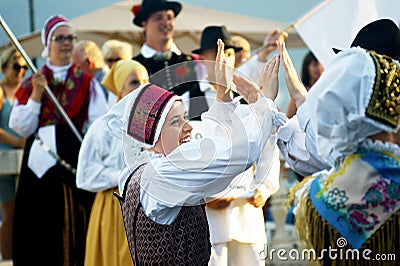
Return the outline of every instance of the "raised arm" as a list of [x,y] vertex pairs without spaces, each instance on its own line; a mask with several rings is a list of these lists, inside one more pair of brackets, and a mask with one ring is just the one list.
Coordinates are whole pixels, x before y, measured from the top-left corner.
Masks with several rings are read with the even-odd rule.
[[224,50],[224,44],[221,39],[218,39],[217,43],[218,47],[216,59],[215,70],[217,92],[216,99],[223,102],[229,102],[231,101],[230,90],[230,83],[228,79],[229,75],[227,73],[229,69],[229,68],[233,69],[233,65],[229,66],[226,61]]
[[294,102],[297,108],[306,100],[307,91],[305,87],[301,81],[297,72],[293,65],[292,61],[286,49],[284,41],[279,44],[280,55],[281,54],[283,68],[284,72],[284,76],[287,88],[291,98]]

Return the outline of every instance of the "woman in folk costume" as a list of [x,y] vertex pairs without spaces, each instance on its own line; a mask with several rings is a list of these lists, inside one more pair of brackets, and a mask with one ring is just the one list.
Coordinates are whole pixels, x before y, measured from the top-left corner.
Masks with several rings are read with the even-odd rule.
[[[125,165],[123,157],[122,140],[112,136],[105,126],[105,122],[100,116],[91,126],[85,136],[79,154],[76,179],[77,187],[83,189],[93,192],[97,192],[93,205],[90,217],[86,243],[85,266],[122,266],[133,265],[126,238],[126,234],[121,213],[121,209],[119,204],[112,192],[117,192],[119,174],[124,169]],[[148,81],[148,76],[146,68],[136,61],[130,59],[128,60],[120,60],[113,65],[110,71],[105,77],[102,83],[106,88],[117,96],[119,101],[129,93]],[[121,116],[125,115],[122,111]]]
[[[374,261],[376,254],[395,254],[400,248],[400,146],[399,120],[400,116],[400,72],[399,61],[373,51],[355,47],[340,52],[328,66],[325,72],[309,93],[307,100],[316,109],[310,119],[315,128],[318,155],[326,161],[335,154],[340,154],[335,161],[335,165],[331,170],[317,173],[303,181],[297,188],[299,203],[296,215],[296,226],[302,238],[311,247],[315,249],[318,256],[322,254],[322,250],[337,249],[332,256],[325,252],[323,259],[326,264],[349,265],[375,265],[379,263],[392,265],[393,261]],[[355,249],[359,251],[359,260],[352,256]]]
[[[341,154],[332,153],[329,160],[322,160],[316,150],[316,141],[312,117],[316,115],[315,105],[314,101],[304,100],[318,97],[319,93],[308,94],[307,89],[301,81],[286,49],[283,43],[280,47],[286,86],[292,99],[295,103],[297,108],[296,116],[292,117],[284,126],[280,127],[277,134],[279,147],[282,155],[293,170],[304,176],[308,176],[325,169],[329,169],[335,165],[335,159]],[[360,29],[351,44],[351,47],[360,47],[368,50],[372,50],[380,54],[385,55],[400,61],[400,30],[396,23],[390,19],[382,18],[371,22]],[[339,52],[340,50],[333,48],[334,52]]]
[[16,97],[10,118],[10,127],[23,136],[28,137],[24,153],[19,183],[17,191],[14,221],[14,265],[83,265],[85,248],[87,226],[94,194],[77,188],[75,182],[75,169],[77,162],[80,145],[79,141],[57,112],[49,98],[44,92],[44,88],[47,84],[79,132],[83,134],[94,119],[105,113],[105,102],[100,86],[96,86],[92,76],[83,72],[70,62],[75,36],[74,30],[68,20],[61,16],[52,16],[45,23],[42,33],[42,41],[44,45],[42,56],[48,60],[41,70],[24,81],[16,92]]
[[[265,97],[250,105],[235,105],[230,98],[230,91],[225,89],[227,83],[224,67],[217,67],[219,86],[217,86],[217,99],[207,112],[202,115],[202,124],[212,131],[205,138],[189,141],[192,128],[186,119],[187,115],[183,106],[181,98],[152,84],[145,85],[132,93],[125,118],[124,155],[128,168],[121,176],[120,181],[121,203],[128,242],[135,265],[206,265],[210,257],[210,245],[208,224],[204,208],[204,199],[226,188],[235,176],[247,169],[259,158],[262,150],[278,121],[279,116],[273,102]],[[224,44],[219,39],[217,62],[221,63],[224,59]],[[272,77],[277,73],[276,59],[269,63]],[[267,87],[277,92],[277,86]]]

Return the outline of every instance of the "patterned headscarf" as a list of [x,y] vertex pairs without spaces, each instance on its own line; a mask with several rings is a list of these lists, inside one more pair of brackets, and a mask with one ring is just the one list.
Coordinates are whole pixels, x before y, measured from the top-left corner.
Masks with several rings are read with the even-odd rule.
[[140,90],[135,98],[129,114],[126,133],[135,140],[141,142],[148,148],[153,147],[157,141],[160,135],[161,129],[165,121],[167,115],[171,108],[173,103],[180,98],[174,94],[153,84],[148,84],[137,90]]
[[74,31],[73,27],[67,19],[61,15],[54,15],[49,18],[45,21],[44,26],[41,33],[41,40],[44,46],[44,49],[41,54],[43,58],[47,58],[49,55],[49,47],[51,39],[51,37],[53,33],[58,27],[63,26],[67,26],[71,28]]

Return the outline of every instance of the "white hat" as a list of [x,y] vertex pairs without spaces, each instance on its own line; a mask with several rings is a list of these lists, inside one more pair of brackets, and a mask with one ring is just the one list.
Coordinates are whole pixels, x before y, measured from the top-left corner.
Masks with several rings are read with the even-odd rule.
[[43,28],[41,34],[41,40],[44,46],[44,49],[41,54],[43,58],[47,58],[49,55],[49,47],[48,49],[51,39],[51,37],[53,33],[58,27],[63,26],[67,26],[71,28],[73,30],[72,26],[68,20],[64,17],[61,15],[56,15],[52,16],[46,20]]

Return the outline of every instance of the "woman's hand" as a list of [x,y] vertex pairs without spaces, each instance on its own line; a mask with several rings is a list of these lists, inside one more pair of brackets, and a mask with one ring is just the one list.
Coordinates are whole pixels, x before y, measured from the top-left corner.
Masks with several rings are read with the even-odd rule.
[[257,189],[256,188],[254,196],[250,198],[247,198],[247,201],[251,204],[256,208],[259,208],[264,206],[266,202],[266,198],[265,200],[261,192]]
[[284,71],[284,76],[285,80],[290,96],[294,101],[297,108],[304,102],[307,94],[307,91],[300,79],[295,68],[294,67],[291,59],[286,49],[284,42],[279,44],[279,48],[282,59],[282,63]]
[[46,79],[42,73],[40,72],[42,71],[38,71],[38,72],[32,75],[32,82],[33,90],[31,96],[32,100],[33,100],[36,102],[41,102],[41,98],[43,94],[45,87],[47,83]]
[[237,92],[241,95],[248,104],[250,104],[254,103],[259,99],[260,95],[260,90],[257,84],[241,76],[233,75],[233,81],[236,86],[236,88]]
[[217,52],[215,68],[216,83],[217,91],[216,99],[223,102],[229,102],[231,101],[230,90],[229,82],[227,73],[228,69],[229,66],[227,66],[226,61],[224,50],[224,44],[221,39],[218,39],[217,44],[218,48]]
[[279,29],[275,29],[273,32],[266,36],[263,42],[264,49],[260,52],[258,56],[258,60],[262,62],[267,62],[269,54],[279,48],[279,43],[280,43],[285,40],[284,39],[288,37],[288,33],[284,31],[283,32]]
[[280,55],[276,55],[270,59],[264,66],[259,76],[258,82],[260,86],[261,92],[264,96],[273,100],[275,100],[278,94],[279,85],[278,76],[280,60]]

